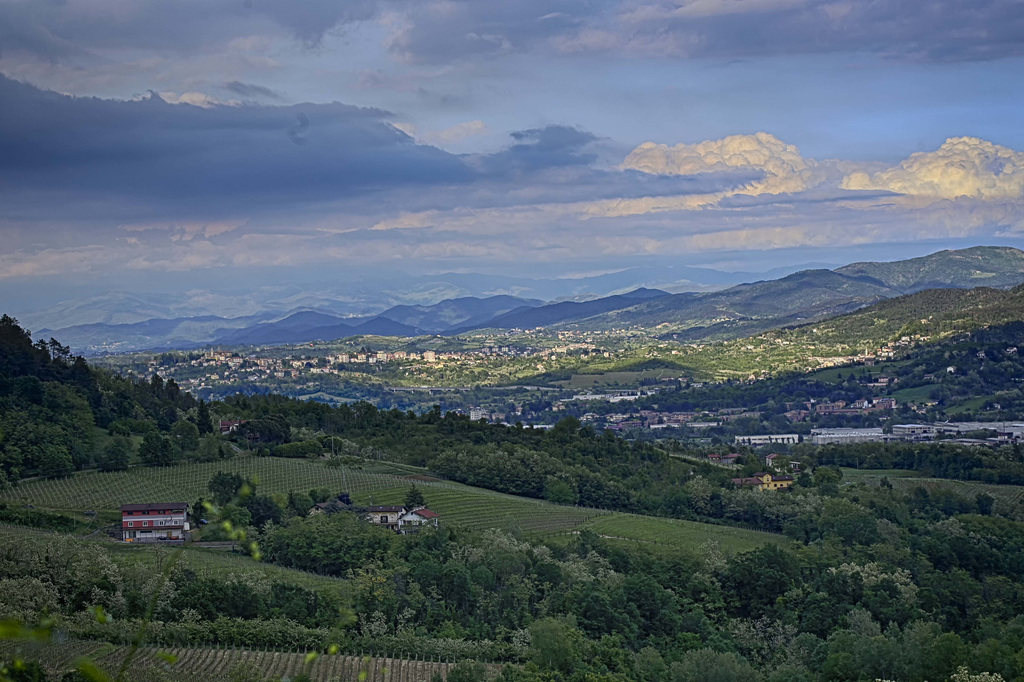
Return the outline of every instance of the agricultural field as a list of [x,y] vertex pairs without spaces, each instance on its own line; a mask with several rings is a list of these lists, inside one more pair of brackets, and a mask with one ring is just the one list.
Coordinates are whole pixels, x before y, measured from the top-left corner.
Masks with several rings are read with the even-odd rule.
[[753,550],[768,543],[783,543],[787,541],[782,536],[759,531],[680,520],[620,513],[614,513],[589,521],[584,526],[604,537],[631,541],[646,545],[655,551],[669,553],[695,549],[710,540],[718,543],[723,552],[731,554]]
[[[444,675],[455,664],[447,662],[337,655],[323,655],[307,666],[304,653],[200,647],[155,648],[143,646],[132,661],[124,678],[129,682],[205,681],[216,682],[231,680],[231,670],[240,664],[251,664],[266,677],[293,678],[305,670],[316,682],[427,682],[435,672]],[[0,642],[0,656],[19,655],[30,660],[38,660],[51,674],[62,675],[84,657],[89,659],[108,675],[116,675],[128,652],[129,647],[84,640],[72,640],[63,642]]]
[[553,383],[567,388],[578,389],[612,385],[627,386],[636,386],[640,380],[657,380],[677,378],[685,374],[679,369],[651,369],[640,371],[613,371],[596,374],[575,374],[568,380]]
[[[283,493],[321,488],[336,492],[349,492],[355,504],[400,504],[412,483],[423,491],[428,506],[440,514],[444,523],[476,528],[496,527],[520,532],[526,536],[560,530],[569,530],[605,512],[601,510],[556,505],[543,501],[509,495],[431,478],[423,470],[385,462],[367,462],[366,468],[330,467],[319,461],[274,458],[238,457],[221,462],[181,465],[165,468],[135,468],[122,472],[88,472],[64,479],[31,481],[0,493],[0,502],[65,512],[87,510],[115,510],[122,504],[160,500],[193,502],[206,494],[209,479],[219,471],[234,473],[258,482],[259,493]],[[378,473],[381,469],[394,473]]]
[[896,470],[864,470],[843,469],[844,481],[878,484],[885,476],[894,488],[906,490],[920,486],[931,492],[942,490],[951,491],[960,495],[971,497],[981,493],[987,493],[997,500],[997,504],[1010,508],[1024,505],[1024,486],[990,484],[977,481],[964,481],[949,479],[915,477],[914,471]]
[[891,479],[898,478],[912,478],[918,476],[918,472],[912,470],[900,469],[861,469],[846,467],[841,468],[844,483],[858,483],[864,481],[872,481],[876,482],[884,477]]
[[921,402],[929,399],[932,391],[940,386],[937,384],[927,384],[921,386],[893,391],[892,397],[901,402]]
[[952,406],[946,408],[946,413],[950,415],[973,414],[982,410],[986,402],[993,400],[998,401],[997,395],[986,395],[970,398],[962,401]]
[[[207,493],[208,480],[220,470],[257,480],[260,493],[282,493],[320,488],[351,494],[353,502],[361,505],[400,504],[412,483],[421,489],[430,508],[439,513],[443,524],[471,529],[500,528],[530,539],[544,539],[588,526],[603,535],[646,542],[668,551],[698,546],[709,538],[717,539],[728,551],[744,551],[778,539],[775,535],[713,525],[612,512],[592,508],[563,506],[431,478],[423,469],[387,462],[367,462],[363,468],[325,466],[324,462],[298,459],[241,457],[209,464],[186,464],[165,468],[135,468],[122,472],[90,472],[64,479],[31,481],[0,493],[0,502],[68,513],[88,509],[112,511],[122,504],[161,500],[192,502]],[[216,562],[216,553],[205,561]]]

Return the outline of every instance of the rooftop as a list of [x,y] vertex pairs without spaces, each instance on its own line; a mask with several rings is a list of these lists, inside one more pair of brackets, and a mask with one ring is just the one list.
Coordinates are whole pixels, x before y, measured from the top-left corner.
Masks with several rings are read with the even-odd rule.
[[171,510],[186,510],[189,505],[185,502],[169,502],[167,503],[154,503],[132,504],[128,504],[120,506],[120,511],[148,511]]

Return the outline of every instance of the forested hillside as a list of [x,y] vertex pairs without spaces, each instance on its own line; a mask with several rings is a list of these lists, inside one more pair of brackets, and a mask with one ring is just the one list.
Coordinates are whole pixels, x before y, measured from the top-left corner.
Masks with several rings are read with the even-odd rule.
[[[0,481],[14,481],[26,476],[54,476],[95,465],[114,468],[127,466],[129,453],[135,447],[129,437],[133,434],[143,437],[142,454],[154,460],[174,457],[174,448],[191,447],[202,433],[213,432],[208,410],[174,384],[155,377],[152,382],[134,382],[109,373],[94,370],[80,357],[72,356],[69,349],[55,340],[32,342],[30,334],[5,314],[0,319]],[[98,429],[108,430],[111,437],[97,441]],[[176,429],[174,441],[168,436]]]

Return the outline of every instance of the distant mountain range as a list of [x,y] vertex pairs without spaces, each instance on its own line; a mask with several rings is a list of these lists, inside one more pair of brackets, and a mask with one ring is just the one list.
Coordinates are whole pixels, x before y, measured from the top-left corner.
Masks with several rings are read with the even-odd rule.
[[299,311],[314,310],[343,317],[372,317],[399,306],[430,306],[446,300],[503,296],[546,301],[585,300],[625,293],[641,288],[655,288],[675,293],[686,291],[712,291],[759,279],[771,279],[819,265],[804,264],[774,269],[763,273],[729,272],[678,265],[652,265],[581,277],[538,278],[469,273],[443,273],[435,275],[406,275],[401,272],[361,276],[357,273],[344,273],[335,281],[303,285],[277,283],[256,289],[233,291],[192,290],[176,294],[131,292],[113,292],[62,302],[41,310],[15,311],[20,322],[31,330],[54,330],[90,324],[132,324],[157,319],[172,320],[215,316],[225,320],[224,326],[241,327],[260,321],[277,320]]
[[918,258],[887,263],[856,263],[833,270],[806,270],[775,280],[744,284],[721,291],[702,294],[680,294],[658,298],[570,323],[563,326],[590,329],[642,328],[663,329],[665,334],[677,340],[721,339],[745,337],[768,329],[810,322],[850,312],[882,300],[930,289],[968,289],[981,286],[1005,288],[1024,283],[1024,252],[1008,247],[975,247],[969,249],[941,252]]
[[645,287],[589,300],[551,302],[503,294],[485,297],[463,296],[428,305],[399,304],[375,314],[359,316],[341,315],[328,309],[299,307],[282,313],[269,311],[233,318],[214,316],[160,318],[128,323],[107,322],[38,330],[36,338],[55,336],[78,352],[92,353],[202,346],[270,345],[334,339],[358,335],[415,336],[426,334],[451,335],[481,329],[533,329],[538,327],[591,330],[642,328],[679,340],[739,338],[773,328],[802,324],[850,312],[880,301],[927,289],[967,289],[980,286],[1006,288],[1024,283],[1024,251],[1006,247],[977,247],[887,263],[856,263],[832,270],[812,269],[714,291],[676,293]]

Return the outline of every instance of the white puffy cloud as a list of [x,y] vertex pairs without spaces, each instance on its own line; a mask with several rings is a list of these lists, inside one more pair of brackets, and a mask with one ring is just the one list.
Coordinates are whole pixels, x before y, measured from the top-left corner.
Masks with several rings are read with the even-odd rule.
[[651,142],[644,143],[631,152],[623,163],[623,167],[650,173],[682,175],[736,168],[760,168],[777,175],[796,172],[808,168],[808,161],[801,156],[798,148],[785,143],[769,133],[759,132],[752,135],[733,135],[717,140],[710,140],[691,145],[679,143],[673,147]]
[[752,135],[733,135],[721,139],[671,146],[649,142],[643,143],[631,152],[621,166],[648,173],[666,175],[685,175],[730,170],[749,170],[764,173],[764,177],[742,188],[739,192],[753,194],[773,194],[801,192],[821,184],[827,178],[832,167],[830,163],[821,164],[812,159],[804,158],[797,147],[786,143],[769,133],[759,132]]
[[1013,199],[1024,196],[1024,153],[974,137],[949,138],[937,151],[914,153],[895,167],[872,174],[861,172],[850,173],[843,181],[842,188],[854,190],[885,190],[908,195],[945,198],[968,197],[985,200]]

